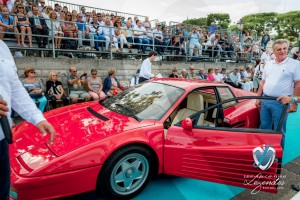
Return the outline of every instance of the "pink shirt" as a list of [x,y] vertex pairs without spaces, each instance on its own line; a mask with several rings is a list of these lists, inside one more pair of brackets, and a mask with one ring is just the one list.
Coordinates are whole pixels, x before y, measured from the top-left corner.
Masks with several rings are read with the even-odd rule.
[[206,76],[207,76],[207,80],[211,81],[215,81],[215,79],[213,75],[208,73]]

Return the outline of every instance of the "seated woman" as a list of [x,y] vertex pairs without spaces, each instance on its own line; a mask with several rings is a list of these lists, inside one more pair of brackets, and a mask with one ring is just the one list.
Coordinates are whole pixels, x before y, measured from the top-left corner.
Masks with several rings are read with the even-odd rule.
[[69,105],[69,101],[66,96],[65,96],[63,87],[61,82],[57,80],[57,74],[54,72],[50,72],[48,79],[48,80],[46,83],[46,96],[49,101],[50,99],[50,102],[52,106],[52,108],[57,108],[57,104],[56,103],[57,100],[62,100],[64,105],[64,106]]
[[50,12],[49,17],[51,21],[52,25],[52,28],[50,28],[49,35],[52,36],[52,35],[55,36],[54,39],[55,43],[55,47],[56,49],[60,49],[61,47],[61,42],[63,34],[60,22],[57,19],[57,15],[55,11],[51,11],[53,12]]
[[125,32],[122,28],[122,23],[120,19],[117,19],[114,24],[115,29],[114,31],[117,38],[120,43],[120,51],[123,51],[124,42],[126,44],[129,50],[130,50],[131,46],[127,41],[126,37],[125,36]]
[[176,67],[174,67],[171,74],[170,73],[169,78],[179,78],[177,71],[178,73],[178,71]]
[[102,90],[103,90],[103,88],[102,81],[100,77],[97,77],[97,70],[95,69],[91,69],[91,73],[92,77],[89,77],[88,80],[88,87],[90,96],[96,101],[102,100],[106,98],[106,96]]
[[213,68],[209,68],[208,71],[207,75],[206,73],[207,79],[207,80],[211,81],[215,81],[215,79],[213,75]]
[[21,43],[23,47],[28,47],[25,43],[25,35],[27,31],[28,37],[27,35],[29,42],[29,47],[32,47],[32,35],[31,37],[32,31],[30,25],[30,23],[28,18],[26,15],[26,11],[25,13],[24,7],[22,4],[18,4],[16,7],[16,10],[17,8],[16,14],[14,18],[14,26],[16,26],[18,30],[19,33],[21,33]]
[[38,103],[39,101],[39,108],[41,112],[44,112],[45,107],[47,103],[47,100],[43,93],[44,91],[44,87],[41,81],[42,80],[37,80],[35,77],[35,71],[33,67],[27,67],[24,71],[25,77],[26,77],[22,82],[23,85],[29,94],[31,98],[35,103],[37,99]]
[[115,76],[116,76],[116,69],[112,68],[108,70],[108,76],[105,78],[104,83],[103,89],[104,93],[108,96],[113,96],[119,94],[124,88],[118,81]]
[[65,21],[62,27],[64,34],[65,37],[73,38],[77,38],[78,27],[76,26],[72,20],[72,14],[73,13],[69,12],[65,15]]

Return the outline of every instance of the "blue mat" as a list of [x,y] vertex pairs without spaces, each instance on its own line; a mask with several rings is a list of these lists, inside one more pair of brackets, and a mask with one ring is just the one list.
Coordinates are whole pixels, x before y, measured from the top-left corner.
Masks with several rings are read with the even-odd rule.
[[[156,179],[152,181],[140,195],[135,198],[135,200],[163,200],[167,199],[178,200],[204,200],[208,199],[221,200],[226,200],[230,199],[245,190],[243,188],[230,186],[226,185],[191,179],[175,177],[162,177]],[[298,130],[300,127],[299,121],[300,117],[300,111],[296,112],[289,115],[287,124],[287,128],[285,148],[283,158],[283,164],[285,164],[296,158],[300,155],[300,139]]]

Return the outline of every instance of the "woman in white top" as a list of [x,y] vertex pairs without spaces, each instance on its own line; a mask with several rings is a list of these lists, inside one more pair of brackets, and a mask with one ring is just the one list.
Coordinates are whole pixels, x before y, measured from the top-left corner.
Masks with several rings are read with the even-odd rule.
[[55,48],[59,49],[61,44],[61,38],[63,35],[62,29],[60,23],[57,19],[57,15],[55,11],[51,11],[53,12],[50,12],[49,17],[52,22],[52,28],[51,28],[49,33],[52,37],[53,34],[55,36],[54,40],[55,38]]

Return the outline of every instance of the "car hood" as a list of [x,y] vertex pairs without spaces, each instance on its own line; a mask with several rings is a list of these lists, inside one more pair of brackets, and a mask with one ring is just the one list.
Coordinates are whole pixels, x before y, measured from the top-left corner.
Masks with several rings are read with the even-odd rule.
[[53,125],[56,131],[56,136],[53,143],[49,144],[47,142],[49,135],[46,137],[41,137],[40,133],[36,127],[30,123],[24,122],[17,126],[13,131],[13,138],[14,142],[10,147],[11,158],[15,158],[41,145],[45,145],[57,156],[63,155],[73,150],[113,135],[133,129],[154,124],[154,120],[144,120],[140,122],[130,117],[122,115],[107,109],[97,102],[77,104],[57,109],[46,113],[45,116],[49,122]]

